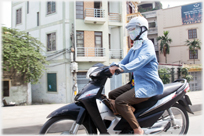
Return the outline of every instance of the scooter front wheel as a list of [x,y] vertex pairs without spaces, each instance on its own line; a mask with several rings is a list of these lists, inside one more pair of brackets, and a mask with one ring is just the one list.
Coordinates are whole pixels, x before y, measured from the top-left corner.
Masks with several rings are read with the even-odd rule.
[[[43,126],[40,131],[40,134],[51,135],[72,135],[73,133],[73,125],[75,124],[75,120],[72,120],[67,117],[55,117],[50,119],[49,119]],[[79,127],[76,134],[78,135],[80,134],[84,135],[85,134],[96,134],[97,132],[96,130],[92,129],[89,128],[90,124],[89,126],[88,122],[86,122],[79,126]]]

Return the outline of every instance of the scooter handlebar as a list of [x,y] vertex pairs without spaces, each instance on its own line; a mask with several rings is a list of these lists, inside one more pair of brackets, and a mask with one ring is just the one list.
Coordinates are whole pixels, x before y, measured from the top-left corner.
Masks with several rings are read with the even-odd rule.
[[115,75],[117,75],[121,73],[120,69],[116,69],[115,71]]

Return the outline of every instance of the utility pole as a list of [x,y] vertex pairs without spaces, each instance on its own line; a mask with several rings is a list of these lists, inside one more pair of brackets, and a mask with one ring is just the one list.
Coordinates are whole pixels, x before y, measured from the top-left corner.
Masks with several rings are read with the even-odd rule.
[[76,96],[78,92],[77,79],[78,65],[78,63],[76,63],[75,52],[76,51],[75,48],[75,35],[74,30],[74,26],[72,23],[72,33],[70,34],[71,44],[71,70],[73,77],[73,85],[72,89],[73,93],[72,91],[73,95],[71,96],[75,97]]

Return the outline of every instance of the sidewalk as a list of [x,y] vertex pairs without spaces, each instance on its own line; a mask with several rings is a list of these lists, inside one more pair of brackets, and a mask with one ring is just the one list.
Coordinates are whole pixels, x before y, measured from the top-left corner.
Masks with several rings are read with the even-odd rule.
[[[46,117],[53,111],[67,104],[49,104],[45,105],[35,105],[23,106],[3,107],[1,108],[2,118],[2,125],[3,133],[6,134],[17,134],[18,129],[20,134],[27,134],[20,131],[20,130],[25,129],[29,130],[29,134],[38,134],[39,131],[43,124],[47,121]],[[199,111],[201,111],[202,107],[203,99],[203,91],[197,91],[193,92],[188,92],[187,94],[190,98],[193,105],[191,108],[194,112]]]

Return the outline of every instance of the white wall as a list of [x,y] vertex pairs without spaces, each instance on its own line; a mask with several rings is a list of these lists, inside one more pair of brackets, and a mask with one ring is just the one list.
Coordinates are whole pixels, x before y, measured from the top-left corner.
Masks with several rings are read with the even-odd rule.
[[121,39],[120,36],[120,31],[119,27],[113,27],[115,28],[111,28],[111,49],[121,49],[121,45],[120,40]]
[[[41,41],[46,47],[47,45],[47,34],[54,32],[56,32],[56,50],[60,50],[64,49],[63,44],[63,25],[61,24],[57,24],[59,25],[55,25],[41,29]],[[61,57],[55,58],[58,59],[63,59],[63,56],[59,56]],[[55,51],[50,51],[48,52],[46,53],[48,54],[52,53]]]
[[[65,69],[65,65],[63,64],[64,65],[60,65],[53,67],[48,67],[48,70],[45,72],[44,73],[42,77],[39,81],[39,84],[35,85],[32,85],[32,99],[34,103],[37,102],[42,103],[40,102],[47,103],[66,103],[66,98],[67,94],[66,90],[66,82]],[[48,92],[47,85],[47,73],[53,73],[57,73],[57,92]]]
[[[26,9],[25,15],[27,18],[26,24],[27,23],[26,29],[29,29],[37,27],[37,12],[41,11],[40,10],[39,8],[40,2],[37,2],[29,1],[29,12],[27,15],[27,11]],[[25,2],[26,4],[26,8],[27,6],[27,2]]]
[[11,86],[10,90],[9,91],[9,97],[4,97],[7,103],[9,104],[9,102],[15,102],[17,104],[27,102],[27,85],[21,85],[19,86]]
[[120,7],[120,2],[114,1],[110,1],[109,4],[109,9],[110,11],[108,12],[113,13],[120,13],[120,9],[119,5]]
[[43,25],[55,22],[56,21],[62,20],[63,18],[63,2],[61,1],[56,2],[56,12],[51,14],[47,15],[47,1],[43,1],[42,3],[41,1],[41,8],[40,12],[41,11],[40,15],[41,25]]
[[[69,30],[70,27],[68,26],[72,24],[65,24],[65,47],[66,49],[70,49],[70,45],[71,47],[70,42],[71,42],[70,39],[70,34],[72,30]],[[66,54],[66,58],[70,58],[70,55],[68,54]]]
[[39,34],[39,30],[33,30],[35,31],[30,31],[29,34],[33,37],[38,38],[36,39],[40,40]]
[[70,5],[68,4],[72,1],[65,1],[65,18],[68,22],[70,18],[69,16],[70,10],[70,6],[69,8]]

